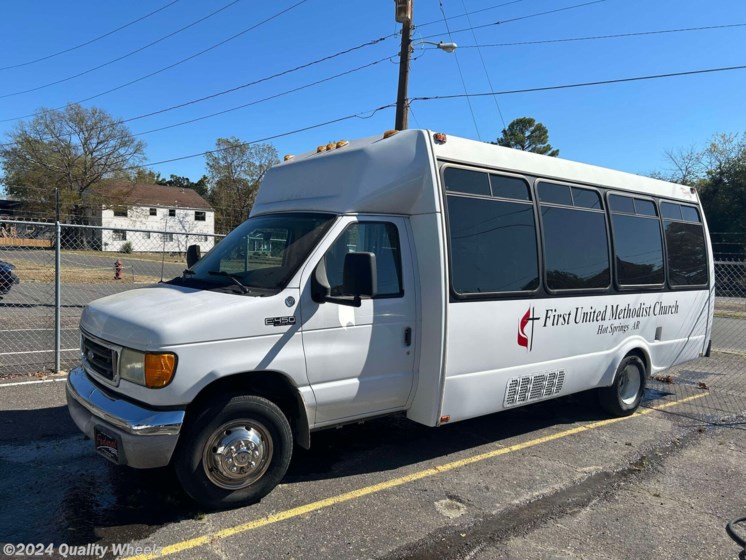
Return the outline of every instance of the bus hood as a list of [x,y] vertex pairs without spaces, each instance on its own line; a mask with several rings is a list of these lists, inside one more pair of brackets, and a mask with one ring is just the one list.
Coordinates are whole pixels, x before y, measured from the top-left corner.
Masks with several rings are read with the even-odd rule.
[[[216,292],[163,284],[156,286],[132,290],[98,299],[87,306],[82,315],[80,325],[82,330],[105,341],[143,351],[154,351],[167,347],[204,342],[277,334],[287,329],[289,324],[295,324],[297,312],[298,289],[289,288],[273,296],[261,297]],[[284,326],[273,326],[279,322],[273,319],[294,318],[282,322]],[[289,296],[292,296],[293,304],[288,306]]]

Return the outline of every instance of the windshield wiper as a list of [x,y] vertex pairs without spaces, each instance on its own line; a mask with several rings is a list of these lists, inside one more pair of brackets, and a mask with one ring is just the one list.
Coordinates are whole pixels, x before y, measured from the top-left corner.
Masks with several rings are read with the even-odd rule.
[[229,278],[238,286],[242,289],[242,294],[247,294],[250,292],[250,288],[245,285],[238,280],[234,274],[227,273],[226,271],[208,271],[208,274],[216,276],[223,276]]
[[183,269],[182,275],[185,276],[190,276],[196,274],[196,272],[188,268],[184,270]]

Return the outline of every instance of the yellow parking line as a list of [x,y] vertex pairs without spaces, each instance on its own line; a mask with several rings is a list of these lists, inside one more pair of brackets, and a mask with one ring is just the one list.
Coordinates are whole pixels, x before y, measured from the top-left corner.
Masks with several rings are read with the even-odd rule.
[[128,557],[123,560],[150,560],[208,544],[212,542],[336,505],[436,475],[479,462],[525,449],[646,414],[654,411],[661,410],[706,396],[709,393],[701,393],[655,407],[642,409],[629,417],[613,418],[594,422],[510,446],[497,449],[429,468],[396,478],[293,508],[259,519],[163,547],[157,554],[150,554]]

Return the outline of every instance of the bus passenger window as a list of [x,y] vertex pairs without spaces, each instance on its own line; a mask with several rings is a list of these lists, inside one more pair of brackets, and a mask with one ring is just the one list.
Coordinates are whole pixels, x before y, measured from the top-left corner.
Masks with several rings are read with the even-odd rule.
[[[570,188],[564,185],[542,182],[538,187],[541,208],[547,288],[551,290],[582,290],[607,288],[610,284],[610,270],[606,218],[602,208],[598,191],[574,187]],[[567,193],[559,196],[561,192]]]
[[662,286],[664,282],[663,253],[663,243],[661,229],[654,201],[612,194],[609,197],[617,282],[619,286]]
[[[666,202],[662,202],[661,207],[664,219],[665,236],[667,251],[667,259],[669,282],[673,287],[682,287],[703,285],[707,283],[707,252],[703,227],[698,209],[694,207]],[[667,219],[667,216],[678,217],[674,219]]]

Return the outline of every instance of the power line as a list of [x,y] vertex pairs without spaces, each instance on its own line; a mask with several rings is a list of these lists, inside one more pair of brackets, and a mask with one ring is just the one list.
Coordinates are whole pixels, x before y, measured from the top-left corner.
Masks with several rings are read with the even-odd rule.
[[410,101],[423,101],[453,99],[467,96],[474,97],[480,97],[496,95],[503,95],[567,89],[638,81],[658,79],[712,73],[746,69],[746,65],[738,66],[704,69],[671,73],[650,75],[616,79],[549,86],[521,89],[488,92],[469,94],[457,94],[415,97],[410,99]]
[[[452,31],[452,33],[459,33],[503,24],[556,13],[584,7],[608,1],[609,0],[594,0],[583,3],[531,14],[493,22]],[[426,36],[421,39],[431,39],[439,36],[441,34],[435,34],[433,35]]]
[[[483,56],[481,50],[477,47],[478,54],[486,77],[491,91],[495,89],[493,85]],[[493,98],[498,114],[504,129],[508,127],[507,126],[500,107],[497,96],[493,96]],[[466,14],[468,26],[472,26],[471,19],[466,9],[465,0],[461,0],[463,7]],[[472,29],[472,35],[476,44],[477,41],[476,34]]]
[[[473,11],[458,15],[447,18],[449,21],[488,11],[513,4],[520,3],[526,0],[513,0],[507,2]],[[418,23],[416,27],[420,28],[438,23],[440,23],[444,20],[442,18],[419,24]]]
[[17,68],[33,64],[56,57],[63,54],[76,50],[91,44],[144,20],[156,14],[177,3],[180,0],[174,0],[169,3],[154,11],[99,36],[77,45],[36,59],[17,64],[0,67],[0,71]]
[[[110,126],[115,126],[153,116],[198,103],[259,84],[321,63],[384,41],[396,35],[395,33],[390,35],[371,40],[366,42],[289,69],[242,84],[238,86],[185,102],[140,115],[118,120]],[[341,74],[339,76],[345,75],[379,63],[390,58],[386,58]],[[1,147],[15,145],[14,141],[0,144]],[[167,128],[191,122],[185,121]],[[150,130],[140,134],[147,134],[156,130]],[[215,116],[224,113],[219,111]],[[243,108],[239,106],[232,109]],[[293,91],[304,88],[297,88]],[[320,83],[327,80],[321,80]]]
[[355,68],[288,90],[257,100],[230,108],[198,117],[161,127],[133,134],[133,136],[140,136],[169,129],[214,117],[255,105],[306,89],[371,67],[381,63],[390,59],[390,57],[383,58]]
[[[369,119],[380,111],[390,108],[396,107],[395,103],[380,106],[374,109],[353,114],[281,133],[250,141],[242,142],[238,145],[245,146],[289,136],[295,134],[341,122],[355,118],[362,119]],[[233,145],[228,147],[216,149],[168,159],[141,165],[126,167],[122,169],[123,171],[142,168],[143,167],[153,167],[157,165],[201,157],[210,154],[218,153],[235,147],[237,145]]]
[[267,76],[224,90],[205,96],[144,114],[139,115],[122,120],[121,123],[129,122],[153,116],[198,103],[221,96],[265,82],[318,64],[381,42],[397,34],[387,35],[355,46],[289,69]]
[[176,62],[161,68],[155,71],[86,98],[51,109],[48,109],[17,117],[0,120],[0,123],[29,118],[41,113],[49,112],[63,109],[70,105],[76,104],[80,104],[124,88],[159,74],[200,56],[265,24],[308,1],[309,0],[300,0],[294,4],[255,24],[241,31],[226,39]]
[[214,16],[232,6],[242,0],[233,0],[232,2],[185,26],[173,32],[159,38],[143,46],[111,60],[73,75],[29,89],[6,94],[0,95],[0,99],[37,91],[55,85],[80,77],[120,61],[145,50],[190,28]]
[[583,41],[641,36],[676,33],[723,29],[730,28],[745,27],[746,23],[737,23],[712,26],[672,29],[627,33],[567,38],[501,43],[474,45],[459,45],[458,49],[471,48],[505,47],[512,46],[521,46],[541,44],[547,44]]
[[[481,140],[481,135],[477,123],[471,102],[470,97],[467,95],[466,98],[478,138]],[[454,56],[463,88],[465,93],[468,94],[468,92],[461,67],[458,58],[458,54],[454,51]],[[452,36],[449,27],[443,5],[442,0],[438,0],[439,5],[449,38],[452,40]]]
[[[410,98],[410,102],[417,101],[446,100],[468,96],[473,97],[478,97],[557,90],[620,83],[685,76],[746,69],[746,65],[738,66],[717,68],[651,75],[598,81],[520,89],[467,94],[457,94],[433,96],[423,96]],[[215,116],[274,98],[327,81],[358,71],[382,62],[391,58],[387,57],[362,66],[318,81],[259,100],[223,111],[214,114]],[[143,135],[164,129],[171,128],[213,116],[208,115],[172,125],[139,133],[135,135]],[[392,106],[388,105],[374,110],[373,114],[378,111]],[[16,144],[12,143],[0,144],[0,147]],[[169,161],[159,162],[165,163]]]

